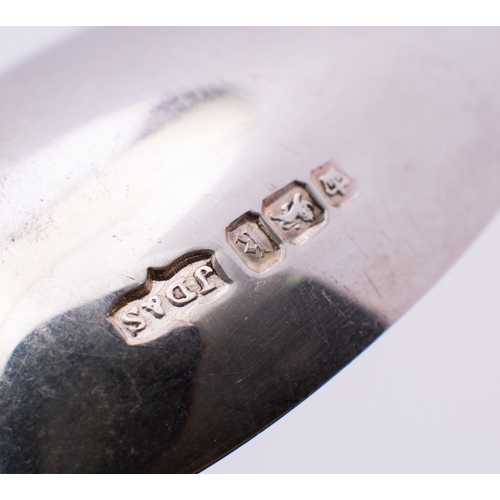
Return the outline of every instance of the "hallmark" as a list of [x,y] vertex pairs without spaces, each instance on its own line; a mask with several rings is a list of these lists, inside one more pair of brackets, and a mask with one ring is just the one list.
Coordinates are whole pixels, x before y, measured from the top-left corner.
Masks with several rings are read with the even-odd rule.
[[302,222],[313,222],[315,217],[314,210],[314,205],[309,201],[303,198],[303,193],[297,192],[293,197],[292,201],[284,204],[281,208],[281,215],[276,215],[270,212],[270,219],[273,221],[279,221],[283,230],[287,231],[291,229],[295,229],[300,230]]
[[354,181],[339,169],[331,163],[329,162],[313,170],[311,176],[316,187],[320,192],[324,194],[329,203],[334,206],[339,206],[346,201],[354,197],[357,193]]
[[231,223],[226,229],[226,239],[230,245],[249,269],[256,272],[262,272],[266,270],[274,264],[282,259],[284,255],[284,248],[279,239],[265,223],[259,214],[248,212],[243,215]]
[[295,181],[265,199],[262,204],[262,213],[285,242],[298,245],[305,241],[323,226],[326,222],[326,212],[315,199],[305,184]]
[[190,253],[178,259],[168,266],[161,268],[148,268],[146,282],[123,294],[111,307],[107,317],[127,344],[134,345],[146,343],[167,334],[175,327],[190,322],[192,316],[199,307],[218,298],[227,291],[230,281],[218,264],[212,251],[207,250]]

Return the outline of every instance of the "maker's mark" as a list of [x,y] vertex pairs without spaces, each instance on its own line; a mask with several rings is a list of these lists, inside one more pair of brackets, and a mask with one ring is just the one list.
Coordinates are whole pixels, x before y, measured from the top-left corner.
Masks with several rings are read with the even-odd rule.
[[187,254],[163,268],[148,268],[146,282],[122,295],[111,307],[107,317],[127,344],[134,345],[146,343],[169,333],[173,328],[190,322],[194,312],[204,305],[218,298],[227,291],[230,281],[218,264],[212,251],[207,250]]

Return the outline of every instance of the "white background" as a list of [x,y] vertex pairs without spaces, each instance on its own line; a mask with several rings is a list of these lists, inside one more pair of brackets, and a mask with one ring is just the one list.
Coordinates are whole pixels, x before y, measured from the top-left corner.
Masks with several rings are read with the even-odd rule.
[[[500,308],[500,216],[499,213],[464,255],[433,289],[375,343],[324,387],[279,422],[209,469],[207,473],[304,472],[368,472],[500,472],[500,328],[497,313]],[[73,28],[0,28],[0,75],[45,48],[80,30]]]

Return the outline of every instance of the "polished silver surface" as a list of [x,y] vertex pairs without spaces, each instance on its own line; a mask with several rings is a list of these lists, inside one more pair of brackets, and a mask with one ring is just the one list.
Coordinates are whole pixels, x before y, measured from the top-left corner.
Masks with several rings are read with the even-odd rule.
[[[493,63],[499,40],[496,30],[222,30],[99,30],[47,54],[2,81],[2,145],[3,193],[2,318],[1,347],[5,369],[3,392],[3,463],[7,470],[58,471],[194,471],[203,468],[279,417],[342,368],[394,321],[437,279],[479,230],[498,205],[498,68]],[[144,282],[145,268],[163,268],[185,253],[211,249],[233,283],[222,299],[199,310],[190,323],[141,351],[127,349],[105,316],[124,288]],[[328,224],[300,246],[287,245],[285,258],[256,274],[235,252],[224,228],[249,210],[259,211],[261,201],[294,180],[309,181],[311,171],[329,161],[354,178],[359,195],[348,203],[328,208]],[[152,435],[153,420],[169,430]],[[26,416],[26,400],[41,410]]]

